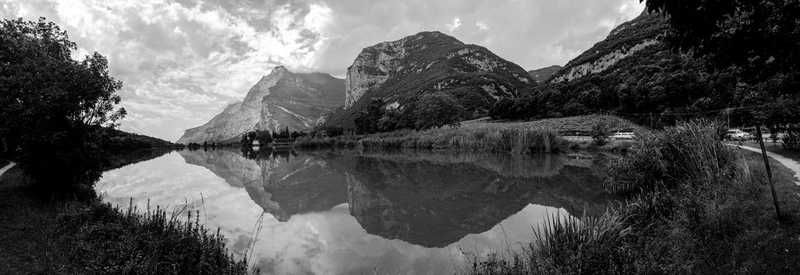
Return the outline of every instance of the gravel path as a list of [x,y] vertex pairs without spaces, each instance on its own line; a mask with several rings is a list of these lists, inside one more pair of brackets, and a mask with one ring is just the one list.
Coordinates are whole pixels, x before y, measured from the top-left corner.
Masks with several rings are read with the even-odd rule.
[[17,164],[13,162],[10,162],[10,163],[5,166],[6,167],[0,168],[0,177],[7,171],[12,168]]
[[[795,178],[795,183],[800,186],[800,163],[796,161],[778,154],[771,152],[767,151],[767,154],[769,157],[774,159],[792,171],[793,171]],[[761,154],[761,150],[758,148],[740,145],[729,144],[729,145],[737,147],[741,149],[756,152]]]

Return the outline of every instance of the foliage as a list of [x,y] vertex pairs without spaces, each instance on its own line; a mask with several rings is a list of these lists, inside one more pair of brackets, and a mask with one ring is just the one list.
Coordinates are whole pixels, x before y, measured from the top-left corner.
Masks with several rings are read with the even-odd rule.
[[620,274],[625,272],[620,269],[626,260],[626,253],[617,245],[630,235],[631,228],[626,226],[618,213],[607,212],[599,217],[587,217],[580,219],[569,217],[550,216],[545,222],[542,227],[534,228],[534,240],[524,249],[522,253],[513,255],[511,262],[500,259],[493,254],[487,261],[473,262],[471,273],[476,274]]
[[666,39],[674,49],[693,52],[702,57],[708,65],[718,71],[729,71],[736,84],[734,103],[743,106],[767,105],[750,111],[745,116],[763,123],[795,123],[800,120],[800,53],[800,24],[797,20],[800,15],[800,0],[760,0],[756,1],[742,0],[720,1],[677,1],[657,0],[646,2],[648,10],[665,14],[669,17],[670,31]]
[[451,96],[442,92],[436,92],[421,96],[417,103],[415,128],[420,129],[438,128],[447,125],[457,127],[463,118],[464,108]]
[[551,274],[585,274],[624,273],[619,269],[627,259],[624,252],[619,245],[629,234],[631,229],[623,223],[621,216],[612,212],[608,212],[599,217],[585,217],[580,220],[571,216],[563,219],[553,216],[540,228],[534,230],[533,254],[533,265],[538,271]]
[[607,125],[601,122],[599,122],[594,125],[590,134],[592,138],[594,144],[600,146],[605,145],[608,141],[609,132],[608,129]]
[[359,112],[354,119],[356,127],[356,131],[359,133],[374,133],[379,131],[378,123],[383,115],[383,110],[385,103],[382,99],[375,98],[370,101],[370,103],[364,111]]
[[[696,121],[678,125],[642,138],[630,154],[611,164],[610,178],[606,185],[609,191],[622,195],[625,200],[601,218],[584,217],[580,219],[553,219],[536,231],[534,240],[526,249],[513,255],[507,260],[491,256],[473,263],[472,274],[519,274],[536,273],[577,274],[634,274],[793,273],[800,269],[795,256],[785,253],[800,248],[800,240],[794,240],[798,226],[792,224],[780,225],[776,223],[763,170],[757,169],[760,157],[744,158],[719,141],[718,124],[705,121]],[[784,177],[787,188],[794,188],[790,172]],[[793,202],[795,217],[799,203]]]
[[[199,223],[199,215],[192,216],[192,212],[185,209],[179,209],[170,214],[162,208],[148,209],[141,213],[131,206],[126,212],[106,204],[98,203],[92,207],[62,216],[59,220],[57,244],[65,249],[64,254],[69,260],[68,273],[132,273],[155,274],[247,274],[247,265],[245,260],[235,260],[233,255],[227,254],[225,239],[220,235],[219,230],[215,233],[210,232]],[[186,221],[180,217],[185,214]]]
[[[798,1],[729,1],[720,6],[744,5],[734,13],[715,11],[714,2],[692,1],[649,1],[647,5],[669,5],[702,6],[702,9],[687,8],[693,16],[686,16],[682,9],[675,15],[658,8],[616,28],[609,36],[567,64],[550,82],[535,88],[530,94],[500,101],[492,113],[494,119],[529,119],[580,115],[590,113],[612,113],[654,128],[673,125],[677,122],[697,117],[716,118],[723,116],[733,125],[774,124],[796,123],[800,118],[800,76],[795,59],[799,50],[796,32],[800,27],[794,20]],[[646,41],[658,42],[619,60],[604,70],[561,82],[559,78],[578,66],[598,61],[605,56]],[[705,13],[721,13],[725,19],[710,27],[713,31],[713,38],[676,41],[676,33],[683,29],[691,33],[699,22],[718,15]],[[683,28],[674,29],[675,20],[688,20]],[[765,41],[772,43],[767,47],[760,47]]]
[[356,115],[355,119],[356,131],[360,134],[368,134],[392,131],[402,129],[414,129],[421,130],[448,125],[452,127],[457,127],[464,118],[465,111],[463,107],[455,98],[447,93],[441,92],[435,92],[422,95],[419,99],[404,106],[399,106],[395,107],[388,104],[383,100],[378,98],[373,98],[367,107]]
[[254,141],[258,141],[259,145],[264,145],[272,143],[273,141],[278,142],[292,142],[299,138],[308,135],[304,132],[290,131],[288,126],[283,129],[279,131],[273,132],[266,130],[258,130],[245,133],[242,136],[239,145],[246,148],[253,147]]
[[738,176],[737,171],[740,167],[736,165],[737,157],[728,147],[720,142],[719,129],[721,124],[707,121],[693,121],[695,122],[682,123],[675,127],[666,129],[658,135],[644,136],[630,155],[612,164],[607,189],[617,193],[635,194],[659,190],[663,188],[672,189],[676,188],[678,184],[701,185],[715,185],[730,181]]
[[19,147],[21,167],[34,177],[36,183],[48,189],[91,183],[98,177],[100,162],[97,158],[102,150],[96,139],[104,127],[113,127],[117,121],[125,115],[125,109],[115,107],[121,99],[116,93],[123,85],[108,74],[108,61],[102,55],[95,53],[79,61],[73,60],[71,55],[76,46],[58,26],[41,18],[38,22],[15,20],[3,20],[0,24],[0,63],[4,64],[0,69],[0,107],[0,118],[0,135],[6,139],[7,148],[14,151]]
[[460,151],[502,152],[518,154],[528,154],[540,152],[555,152],[563,149],[565,143],[554,130],[538,127],[518,127],[499,124],[479,124],[455,128],[440,128],[418,131],[410,130],[379,134],[369,135],[360,139],[361,146],[365,148],[382,149],[414,149],[435,150],[444,149]]
[[97,141],[105,151],[117,152],[125,150],[134,150],[152,148],[169,148],[177,146],[170,142],[156,138],[138,134],[130,133],[111,128],[98,129]]
[[798,151],[800,148],[800,125],[789,125],[786,129],[785,137],[781,140],[785,149]]

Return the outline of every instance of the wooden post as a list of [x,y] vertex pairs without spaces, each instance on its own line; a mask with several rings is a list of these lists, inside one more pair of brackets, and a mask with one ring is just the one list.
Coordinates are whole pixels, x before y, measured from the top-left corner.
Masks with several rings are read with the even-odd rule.
[[765,164],[766,170],[767,175],[773,200],[776,213],[778,219],[780,222],[781,216],[779,204],[773,182],[771,170],[767,154],[763,140],[762,133],[759,124],[756,127],[757,136],[760,146],[762,152],[762,156]]

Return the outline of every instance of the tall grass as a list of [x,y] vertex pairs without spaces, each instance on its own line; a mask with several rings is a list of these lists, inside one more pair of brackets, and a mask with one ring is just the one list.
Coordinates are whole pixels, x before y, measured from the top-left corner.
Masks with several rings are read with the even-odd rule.
[[445,149],[455,151],[482,152],[507,152],[515,154],[546,153],[556,152],[564,148],[564,142],[555,131],[544,128],[534,127],[505,127],[501,125],[491,125],[482,127],[440,128],[421,131],[408,131],[400,133],[367,136],[361,139],[360,143],[363,148],[386,149],[409,149],[440,150]]
[[227,251],[224,238],[219,231],[211,232],[199,223],[199,214],[185,209],[170,214],[159,207],[141,212],[132,207],[124,211],[104,203],[98,203],[94,206],[72,213],[63,215],[59,220],[59,235],[57,239],[59,250],[68,252],[66,256],[72,264],[67,268],[66,273],[84,274],[114,273],[163,274],[247,274],[247,260],[236,260],[234,256]]
[[306,136],[300,137],[296,139],[293,145],[297,148],[317,149],[330,148],[351,148],[359,146],[359,137],[355,136],[347,135],[341,135],[343,136],[331,137],[320,137]]
[[697,121],[680,124],[675,127],[669,128],[656,135],[646,135],[642,137],[630,155],[620,159],[611,165],[610,177],[606,185],[607,189],[616,193],[629,194],[641,193],[656,190],[662,188],[672,189],[681,184],[687,184],[693,186],[726,184],[734,180],[742,170],[738,165],[742,161],[737,154],[720,141],[720,124],[709,121]]
[[611,164],[610,173],[606,186],[609,191],[623,196],[624,200],[603,216],[560,219],[552,218],[540,229],[534,230],[534,239],[526,250],[502,260],[494,256],[474,261],[471,272],[477,274],[519,274],[523,273],[594,274],[642,273],[647,274],[724,273],[749,273],[759,270],[765,272],[792,273],[800,269],[797,258],[773,251],[777,245],[800,249],[800,240],[793,239],[798,227],[774,227],[766,230],[764,224],[776,224],[771,211],[771,201],[764,199],[763,173],[750,171],[754,167],[740,154],[721,143],[718,124],[707,121],[696,121],[682,124],[642,138],[629,154]]
[[586,217],[582,219],[571,217],[562,218],[557,215],[550,216],[541,227],[533,229],[535,239],[522,251],[511,255],[511,260],[500,259],[495,256],[486,261],[473,262],[471,273],[475,274],[597,274],[624,273],[626,254],[619,244],[630,234],[631,229],[624,224],[622,216],[615,212],[607,212],[603,215],[596,217]]

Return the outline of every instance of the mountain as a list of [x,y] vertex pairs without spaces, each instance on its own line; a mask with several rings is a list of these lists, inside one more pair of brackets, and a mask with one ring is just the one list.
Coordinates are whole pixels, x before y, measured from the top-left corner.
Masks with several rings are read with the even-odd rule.
[[294,73],[281,66],[276,66],[270,74],[261,78],[249,91],[243,101],[228,105],[224,110],[202,126],[186,130],[177,143],[186,143],[219,142],[238,139],[245,132],[256,130],[269,130],[274,131],[287,127],[293,131],[307,130],[320,123],[324,113],[330,112],[344,103],[345,95],[345,88],[344,81],[325,73]]
[[652,63],[650,54],[662,52],[667,50],[661,39],[668,28],[666,18],[658,14],[645,12],[636,18],[620,25],[610,32],[607,38],[597,43],[592,47],[570,61],[554,75],[550,82],[567,82],[587,76],[596,75],[602,73],[613,73],[636,68],[641,64],[632,63],[632,61],[643,61],[647,59],[646,63]]
[[380,43],[362,50],[347,71],[345,105],[330,117],[328,126],[352,127],[355,114],[365,109],[373,99],[381,99],[388,108],[400,110],[406,115],[414,114],[414,102],[424,93],[443,92],[453,97],[464,107],[468,118],[485,115],[496,100],[502,97],[515,97],[529,89],[535,82],[521,67],[499,57],[481,46],[466,44],[452,37],[439,32],[423,32],[395,41]]
[[529,71],[529,75],[537,82],[539,83],[543,83],[549,80],[551,77],[553,75],[562,69],[562,66],[557,65],[553,65],[551,66],[545,67]]
[[676,120],[685,119],[681,114],[697,113],[726,107],[730,100],[730,92],[736,84],[724,71],[718,72],[709,71],[700,57],[674,51],[664,40],[669,29],[668,19],[660,14],[644,12],[640,16],[613,29],[608,36],[569,62],[545,83],[534,88],[532,92],[523,98],[511,99],[500,104],[494,117],[500,119],[529,119],[583,115],[597,113],[613,113],[639,124],[655,127],[673,124]]

